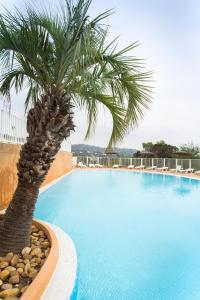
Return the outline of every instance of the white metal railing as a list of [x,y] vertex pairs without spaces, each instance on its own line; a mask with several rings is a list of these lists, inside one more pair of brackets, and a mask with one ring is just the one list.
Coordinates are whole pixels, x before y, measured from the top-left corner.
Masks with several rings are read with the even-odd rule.
[[25,142],[27,134],[26,129],[26,122],[11,114],[2,110],[0,110],[0,142],[3,142],[17,144],[22,144]]
[[111,167],[116,164],[122,167],[126,167],[130,165],[138,166],[143,165],[147,168],[148,167],[156,166],[157,168],[167,167],[170,169],[176,169],[178,165],[179,167],[180,165],[183,169],[187,169],[191,168],[195,170],[200,170],[200,159],[187,159],[165,158],[135,158],[113,157],[107,157],[109,156],[101,157],[93,157],[81,156],[77,156],[76,159],[77,164],[80,162],[88,166],[90,164],[100,164],[106,167]]
[[[24,144],[26,140],[27,134],[26,125],[26,121],[19,118],[3,110],[0,110],[0,142],[6,143],[19,144]],[[61,151],[71,152],[71,145],[68,141],[64,141],[61,145]]]

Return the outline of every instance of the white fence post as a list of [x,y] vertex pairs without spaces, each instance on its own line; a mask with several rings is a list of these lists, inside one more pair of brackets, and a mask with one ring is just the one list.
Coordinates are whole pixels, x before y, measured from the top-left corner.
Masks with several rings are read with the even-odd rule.
[[191,159],[189,159],[189,167],[191,170]]

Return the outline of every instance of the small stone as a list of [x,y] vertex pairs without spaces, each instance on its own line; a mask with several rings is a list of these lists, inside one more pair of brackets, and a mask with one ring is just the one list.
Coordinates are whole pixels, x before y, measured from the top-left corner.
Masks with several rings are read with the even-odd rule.
[[25,265],[24,271],[27,273],[31,267],[30,264],[31,263],[29,263]]
[[41,252],[41,250],[38,246],[37,248],[35,248],[31,251],[31,255],[34,256],[40,256]]
[[17,274],[12,276],[9,278],[9,282],[13,284],[18,284],[20,280],[18,272]]
[[7,270],[10,272],[16,271],[16,268],[11,266],[9,266],[4,269]]
[[22,255],[24,256],[25,255],[29,255],[31,251],[31,248],[29,247],[25,247],[22,251]]
[[24,272],[20,275],[24,278],[25,278],[29,277],[28,273]]
[[18,263],[16,266],[16,268],[23,268],[23,270],[25,266],[24,263]]
[[14,254],[11,252],[7,254],[4,258],[4,260],[10,263],[11,259],[12,259]]
[[0,279],[3,281],[5,281],[8,277],[10,273],[8,270],[4,270],[0,272]]
[[5,298],[7,299],[8,297],[17,296],[19,293],[19,289],[17,288],[13,288],[15,289],[8,289],[1,292],[0,293],[0,297]]
[[18,268],[17,271],[20,275],[21,274],[24,272],[23,268]]
[[13,266],[17,265],[18,261],[19,261],[19,257],[16,255],[14,255],[11,260],[11,266]]
[[12,252],[10,252],[6,255],[12,257],[14,256],[14,253]]
[[1,262],[0,265],[0,269],[2,269],[6,268],[9,264],[8,262]]
[[33,279],[34,279],[37,274],[37,271],[33,268],[32,267],[29,271],[29,277]]
[[34,237],[38,237],[39,235],[39,233],[34,233],[36,232],[32,233],[33,238]]
[[2,290],[12,289],[13,288],[12,284],[6,283],[7,284],[3,284],[1,287]]
[[0,280],[0,286],[4,283],[2,282],[4,281]]
[[42,242],[44,243],[42,244],[45,249],[49,248],[50,246],[50,244],[47,240],[46,242]]
[[10,277],[13,276],[18,275],[18,274],[17,270],[10,272]]
[[25,265],[31,262],[27,259],[23,259],[25,260],[23,261]]
[[36,263],[31,263],[31,267],[35,267],[38,266],[38,263],[34,262]]
[[42,263],[41,262],[41,258],[37,257],[37,259],[36,257],[34,262],[38,264]]
[[43,253],[41,253],[39,257],[39,258],[43,259],[41,258],[45,258],[45,254]]
[[[32,256],[30,254],[26,254],[23,256],[25,260],[26,258],[28,260],[32,259]],[[22,261],[23,261],[23,260],[22,259]]]

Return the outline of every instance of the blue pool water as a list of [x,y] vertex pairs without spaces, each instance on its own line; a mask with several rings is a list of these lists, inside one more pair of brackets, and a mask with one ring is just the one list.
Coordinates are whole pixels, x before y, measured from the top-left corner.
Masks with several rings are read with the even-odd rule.
[[137,173],[125,171],[93,170],[76,170],[41,195],[36,208],[36,217],[53,223],[59,226],[71,236],[77,249],[78,257],[78,276],[77,281],[78,291],[77,300],[195,300],[200,299],[200,181],[164,175]]

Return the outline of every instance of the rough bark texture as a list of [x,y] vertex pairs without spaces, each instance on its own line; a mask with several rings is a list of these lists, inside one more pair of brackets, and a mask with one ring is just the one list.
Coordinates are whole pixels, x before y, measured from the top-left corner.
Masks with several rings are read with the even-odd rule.
[[17,253],[30,244],[31,227],[33,214],[39,191],[39,188],[43,181],[53,161],[56,154],[59,150],[62,141],[70,135],[70,131],[74,129],[72,118],[72,106],[70,103],[70,97],[61,92],[55,85],[48,93],[42,96],[40,101],[38,101],[34,108],[29,111],[27,119],[27,130],[28,134],[27,141],[22,147],[19,161],[17,165],[18,173],[18,184],[12,200],[7,210],[3,221],[0,228],[0,256],[11,251]]

